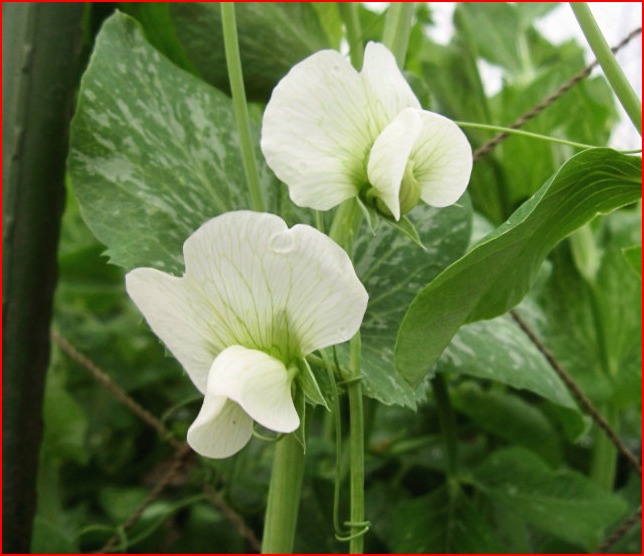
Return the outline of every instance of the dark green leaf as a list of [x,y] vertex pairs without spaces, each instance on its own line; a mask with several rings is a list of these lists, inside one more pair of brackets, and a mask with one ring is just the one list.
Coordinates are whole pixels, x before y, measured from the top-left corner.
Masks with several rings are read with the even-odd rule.
[[402,322],[396,345],[396,363],[401,375],[413,385],[419,385],[457,331],[465,323],[494,317],[503,314],[519,302],[529,289],[546,255],[562,239],[594,217],[635,201],[640,197],[641,159],[622,155],[608,149],[591,149],[574,156],[528,201],[501,226],[438,276],[414,299]]
[[[243,3],[235,4],[240,51],[246,91],[249,99],[266,101],[279,79],[285,75],[293,65],[315,52],[330,46],[326,31],[330,27],[327,19],[325,28],[321,23],[316,10],[308,3],[253,2]],[[170,3],[170,11],[176,32],[188,58],[206,81],[227,92],[229,85],[223,40],[220,7],[219,3],[188,3]]]
[[512,394],[494,390],[484,391],[474,384],[465,384],[453,391],[451,396],[454,406],[461,412],[468,416],[475,425],[488,432],[513,444],[523,446],[537,453],[545,460],[554,464],[560,461],[562,453],[560,438],[551,423],[537,407]]
[[179,67],[192,73],[197,73],[192,64],[188,59],[176,34],[170,12],[170,3],[166,2],[122,2],[118,4],[121,10],[137,20],[143,28],[149,42],[163,54]]
[[[107,246],[111,261],[128,269],[140,266],[148,266],[176,273],[183,271],[182,245],[189,235],[208,219],[226,211],[247,208],[250,204],[242,168],[231,103],[228,97],[174,66],[147,43],[137,23],[123,14],[116,14],[106,22],[98,37],[93,57],[82,82],[78,108],[72,126],[71,148],[68,169],[83,216],[97,238]],[[264,185],[271,180],[264,166],[260,166]]]
[[556,536],[560,539],[592,549],[602,538],[605,528],[621,516],[626,509],[626,504],[621,498],[602,489],[581,474],[570,471],[554,471],[531,452],[521,448],[511,448],[494,452],[475,471],[475,480],[480,488],[491,497],[493,501],[516,513],[537,528]]
[[395,507],[390,515],[392,520],[389,544],[392,553],[434,553],[495,553],[502,552],[503,548],[496,539],[493,530],[478,507],[460,492],[450,499],[447,490],[443,488],[429,495],[402,502]]

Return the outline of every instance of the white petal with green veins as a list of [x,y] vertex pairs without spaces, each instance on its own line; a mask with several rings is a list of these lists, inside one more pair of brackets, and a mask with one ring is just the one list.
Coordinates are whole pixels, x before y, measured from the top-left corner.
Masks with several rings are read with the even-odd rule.
[[455,123],[447,118],[428,111],[421,111],[422,127],[411,155],[411,159],[414,163],[414,176],[420,185],[421,191],[421,199],[427,204],[437,207],[444,207],[455,203],[464,192],[468,184],[473,164],[473,160],[471,147],[465,135]]

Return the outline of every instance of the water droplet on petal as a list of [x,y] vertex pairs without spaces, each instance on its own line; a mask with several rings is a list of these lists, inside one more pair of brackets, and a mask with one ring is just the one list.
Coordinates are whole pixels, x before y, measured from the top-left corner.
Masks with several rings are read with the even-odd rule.
[[293,248],[294,244],[293,236],[287,231],[275,234],[271,238],[269,242],[270,247],[274,253],[283,254],[290,252]]
[[332,73],[337,74],[340,72],[340,67],[338,64],[334,64],[333,66],[332,64],[331,71]]

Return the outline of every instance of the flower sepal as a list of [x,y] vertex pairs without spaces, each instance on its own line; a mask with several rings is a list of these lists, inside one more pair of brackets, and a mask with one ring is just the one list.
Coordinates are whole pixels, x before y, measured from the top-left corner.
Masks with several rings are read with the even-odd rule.
[[296,384],[302,391],[306,401],[313,405],[322,405],[326,410],[330,411],[329,405],[320,388],[314,373],[306,359],[304,358],[298,360],[299,373],[296,376]]
[[419,234],[414,225],[408,217],[403,216],[397,221],[391,217],[387,217],[383,215],[383,219],[390,225],[407,238],[414,242],[418,246],[425,251],[427,251],[427,249],[422,242]]

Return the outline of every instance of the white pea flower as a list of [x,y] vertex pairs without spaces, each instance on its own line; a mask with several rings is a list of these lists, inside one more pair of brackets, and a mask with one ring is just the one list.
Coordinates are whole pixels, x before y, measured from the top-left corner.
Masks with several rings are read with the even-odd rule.
[[419,199],[432,206],[443,207],[455,203],[466,189],[472,168],[472,151],[466,137],[455,123],[440,115],[421,109],[420,104],[402,75],[391,52],[382,44],[370,43],[366,46],[363,69],[358,73],[343,56],[332,50],[319,51],[294,66],[274,89],[263,118],[261,147],[269,166],[288,187],[291,198],[296,205],[327,211],[354,196],[377,208],[384,214],[397,220],[415,206]]
[[298,371],[297,360],[316,350],[349,340],[359,329],[367,304],[367,293],[357,277],[347,254],[328,237],[308,225],[297,225],[290,229],[279,216],[248,211],[225,213],[205,223],[184,244],[185,274],[178,278],[152,268],[136,268],[126,275],[127,291],[151,327],[185,369],[195,385],[205,396],[200,413],[188,431],[188,443],[198,453],[211,458],[228,457],[243,448],[251,437],[254,421],[273,431],[287,433],[295,431],[300,423],[292,397],[292,382]]

